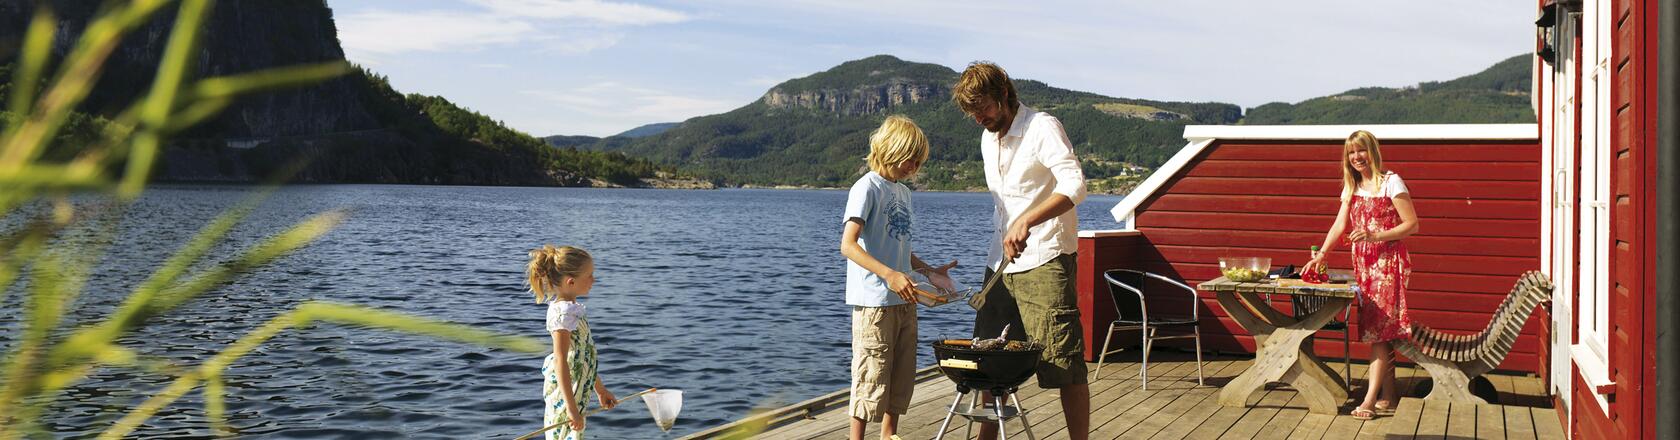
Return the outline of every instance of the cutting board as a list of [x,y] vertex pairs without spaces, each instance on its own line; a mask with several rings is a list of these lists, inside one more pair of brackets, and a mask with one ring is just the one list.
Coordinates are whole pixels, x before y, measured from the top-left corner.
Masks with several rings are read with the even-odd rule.
[[1345,288],[1349,287],[1349,283],[1309,283],[1299,279],[1279,279],[1277,284],[1281,287],[1307,287],[1330,288]]

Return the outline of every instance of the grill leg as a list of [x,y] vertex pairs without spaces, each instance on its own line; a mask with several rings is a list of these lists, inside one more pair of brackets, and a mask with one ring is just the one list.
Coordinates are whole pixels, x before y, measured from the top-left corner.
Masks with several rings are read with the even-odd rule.
[[1035,436],[1031,430],[1030,423],[1026,416],[1027,411],[1021,404],[1018,399],[1017,395],[1012,393],[1011,398],[1018,412],[1018,417],[1022,423],[1026,434],[1029,440],[1036,440]]
[[936,436],[936,440],[942,439],[946,429],[949,425],[951,420],[955,413],[957,406],[959,405],[964,393],[958,391],[949,409],[946,417],[940,427],[937,435]]
[[994,395],[993,397],[994,411],[998,420],[998,440],[1006,440],[1006,430],[1004,414],[1002,410],[1004,402],[1003,397]]

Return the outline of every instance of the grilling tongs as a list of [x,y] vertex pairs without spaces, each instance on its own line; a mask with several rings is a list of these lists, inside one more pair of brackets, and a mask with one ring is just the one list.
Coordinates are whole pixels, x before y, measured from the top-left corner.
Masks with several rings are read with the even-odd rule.
[[974,310],[978,311],[982,309],[984,305],[989,292],[995,283],[999,280],[1005,269],[1012,261],[1011,257],[1005,253],[998,267],[982,286],[981,290],[970,296],[968,303]]

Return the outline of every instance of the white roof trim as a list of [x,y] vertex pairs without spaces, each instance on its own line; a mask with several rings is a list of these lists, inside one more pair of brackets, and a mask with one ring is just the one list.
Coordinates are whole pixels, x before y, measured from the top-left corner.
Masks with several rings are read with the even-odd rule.
[[[1210,137],[1197,140],[1193,140],[1148,177],[1124,198],[1111,212],[1118,223],[1122,222],[1129,228],[1135,229],[1134,212],[1137,207],[1194,158],[1206,147],[1214,141]],[[1192,126],[1187,126],[1187,133]]]
[[1539,138],[1538,124],[1397,124],[1392,125],[1306,125],[1242,126],[1194,125],[1185,127],[1184,137],[1192,142],[1203,139],[1256,139],[1279,140],[1345,140],[1354,130],[1368,130],[1380,140],[1531,140]]
[[1281,126],[1203,125],[1185,126],[1184,137],[1190,142],[1153,173],[1110,211],[1116,221],[1123,222],[1130,228],[1135,228],[1135,209],[1164,185],[1166,181],[1176,175],[1208,146],[1218,139],[1257,140],[1342,140],[1355,130],[1367,130],[1380,139],[1389,140],[1533,140],[1539,137],[1538,124],[1396,124],[1392,125],[1303,125]]

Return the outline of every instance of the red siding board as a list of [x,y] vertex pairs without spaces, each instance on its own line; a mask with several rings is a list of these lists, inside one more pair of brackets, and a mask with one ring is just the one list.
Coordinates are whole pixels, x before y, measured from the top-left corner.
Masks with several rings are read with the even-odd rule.
[[[1327,212],[1333,216],[1340,205],[1334,192],[1321,194],[1285,191],[1281,188],[1272,188],[1273,194],[1307,194],[1303,195],[1269,195],[1237,194],[1235,198],[1231,194],[1181,192],[1180,189],[1189,188],[1198,192],[1204,189],[1197,186],[1208,182],[1192,181],[1189,186],[1181,185],[1172,186],[1174,192],[1160,197],[1147,205],[1150,209],[1139,212],[1159,211],[1294,214]],[[1538,220],[1538,213],[1528,211],[1540,209],[1538,202],[1488,201],[1478,202],[1474,199],[1466,200],[1461,198],[1441,200],[1416,197],[1418,191],[1414,190],[1414,201],[1420,218],[1429,219],[1438,218]],[[1501,209],[1490,209],[1489,203],[1506,202]],[[1252,189],[1257,182],[1247,182]],[[1475,209],[1459,209],[1468,205]],[[1241,187],[1244,183],[1236,182],[1236,187]]]
[[[1530,143],[1442,145],[1420,145],[1390,142],[1382,142],[1382,148],[1385,162],[1397,163],[1414,162],[1541,162],[1540,151]],[[1205,160],[1284,161],[1319,161],[1332,164],[1340,159],[1342,145],[1287,143],[1269,144],[1244,144],[1222,143],[1207,153]]]
[[[1538,163],[1528,162],[1407,162],[1385,161],[1384,166],[1400,175],[1405,180],[1439,180],[1443,179],[1473,181],[1529,181],[1538,171]],[[1294,176],[1305,179],[1333,179],[1339,181],[1342,176],[1334,161],[1311,162],[1301,161],[1292,161],[1204,160],[1183,175],[1189,177],[1261,177]]]
[[[1335,219],[1334,213],[1319,215],[1297,214],[1270,214],[1211,212],[1151,211],[1139,215],[1139,224],[1166,224],[1181,228],[1195,228],[1234,231],[1248,230],[1254,231],[1323,232]],[[1527,220],[1467,219],[1431,217],[1420,217],[1429,223],[1428,235],[1436,236],[1520,238],[1534,237],[1540,222]]]

